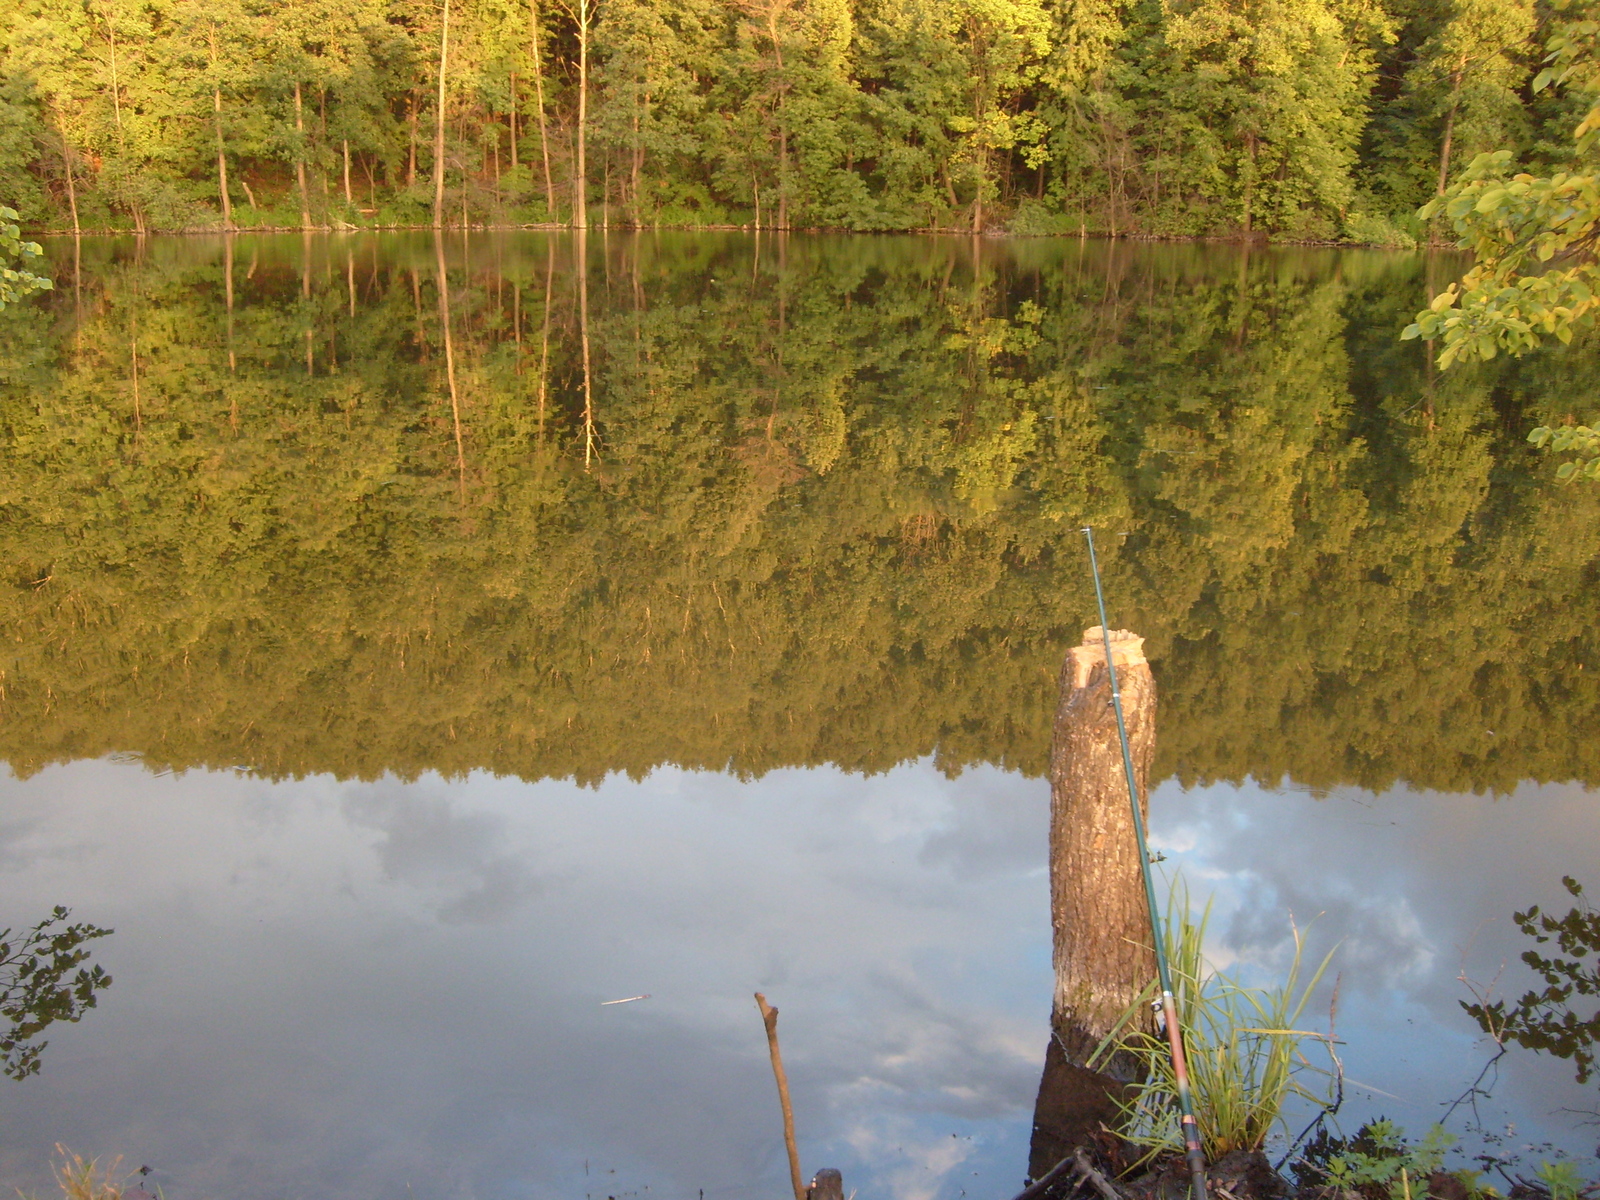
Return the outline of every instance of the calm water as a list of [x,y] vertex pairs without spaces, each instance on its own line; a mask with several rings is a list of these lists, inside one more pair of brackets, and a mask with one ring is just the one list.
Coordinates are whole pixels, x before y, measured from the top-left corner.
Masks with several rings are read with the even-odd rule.
[[[1600,360],[1573,352],[1438,374],[1394,333],[1455,264],[1422,256],[911,238],[590,237],[583,262],[569,235],[56,242],[57,290],[41,305],[0,315],[0,520],[10,587],[0,589],[1,923],[30,923],[55,903],[118,932],[95,947],[116,983],[82,1024],[52,1030],[41,1077],[0,1087],[0,1183],[42,1187],[54,1144],[149,1166],[167,1197],[769,1197],[788,1183],[755,989],[779,1005],[806,1171],[835,1164],[863,1197],[1012,1196],[1023,1176],[1051,1000],[1045,766],[1060,658],[1093,619],[1079,526],[1098,525],[1113,621],[1146,634],[1161,694],[1152,835],[1198,896],[1214,899],[1212,958],[1252,976],[1282,964],[1292,916],[1337,953],[1348,1129],[1381,1111],[1420,1134],[1488,1059],[1458,975],[1514,998],[1528,982],[1510,912],[1536,902],[1564,911],[1563,873],[1600,888],[1597,493],[1554,486],[1521,434],[1596,394]],[[1594,1093],[1565,1061],[1516,1049],[1478,1110],[1451,1117],[1469,1149],[1550,1142],[1592,1162]]]

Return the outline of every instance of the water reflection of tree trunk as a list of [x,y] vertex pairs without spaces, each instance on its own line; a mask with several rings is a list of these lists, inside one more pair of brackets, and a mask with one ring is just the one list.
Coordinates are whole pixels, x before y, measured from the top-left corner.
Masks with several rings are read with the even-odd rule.
[[305,368],[308,378],[314,374],[314,319],[311,308],[312,288],[311,280],[312,260],[311,234],[308,229],[302,236],[302,270],[301,275],[302,297],[305,302]]
[[553,305],[553,287],[555,252],[554,239],[547,239],[547,268],[545,281],[538,393],[538,414],[540,437],[544,435],[548,388],[548,373],[551,317]]
[[586,232],[581,224],[576,231],[576,239],[580,309],[580,331],[584,402],[583,414],[584,434],[584,459],[586,471],[590,468],[594,452],[595,437],[592,400],[587,269]]
[[450,298],[442,234],[437,231],[434,236],[440,320],[445,353],[446,376],[451,405],[459,489],[463,497],[465,492],[465,462],[458,387],[455,367]]
[[[1116,1054],[1096,1073],[1084,1064],[1156,973],[1150,931],[1100,628],[1095,627],[1069,653],[1063,666],[1050,763],[1051,790],[1050,869],[1056,987],[1052,1017],[1052,1036],[1036,1108],[1029,1172],[1036,1179],[1104,1124],[1113,1124],[1121,1084],[1134,1078],[1136,1065],[1129,1055]],[[1113,631],[1112,644],[1142,806],[1154,747],[1155,685],[1142,651],[1143,639],[1124,631]]]

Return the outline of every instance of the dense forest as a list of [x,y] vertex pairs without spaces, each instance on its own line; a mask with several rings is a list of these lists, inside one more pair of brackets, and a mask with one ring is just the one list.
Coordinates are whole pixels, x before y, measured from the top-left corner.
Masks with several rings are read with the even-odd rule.
[[1428,234],[1414,212],[1480,151],[1508,148],[1534,169],[1566,162],[1583,101],[1532,90],[1549,13],[1532,0],[277,0],[15,0],[0,33],[0,174],[29,227],[84,230],[525,223],[985,230],[1155,236],[1254,235],[1403,245]]
[[1571,535],[1600,516],[1596,490],[1559,486],[1521,438],[1528,423],[1564,416],[1548,397],[1596,394],[1600,362],[1571,350],[1434,371],[1424,350],[1393,332],[1449,264],[1364,251],[1235,249],[1117,242],[617,234],[303,235],[51,243],[56,290],[0,314],[0,756],[23,774],[62,759],[132,752],[153,765],[247,767],[269,774],[468,771],[593,778],[667,763],[748,772],[827,761],[870,771],[931,753],[950,771],[984,761],[1043,771],[1060,660],[1094,616],[1080,525],[1098,525],[1113,620],[1146,634],[1161,690],[1157,776],[1502,790],[1525,778],[1600,780],[1600,669],[1591,613],[1600,591],[1593,540]]

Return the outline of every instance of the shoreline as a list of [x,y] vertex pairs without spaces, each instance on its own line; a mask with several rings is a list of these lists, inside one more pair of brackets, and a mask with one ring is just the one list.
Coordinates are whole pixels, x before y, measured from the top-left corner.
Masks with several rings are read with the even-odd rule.
[[[1226,245],[1269,248],[1290,246],[1335,249],[1367,249],[1403,253],[1424,250],[1449,250],[1457,248],[1449,242],[1430,241],[1407,247],[1344,240],[1275,238],[1260,234],[1173,235],[1140,233],[1022,233],[993,228],[977,233],[956,228],[927,227],[892,230],[856,230],[838,227],[811,227],[780,229],[774,227],[716,223],[589,226],[588,234],[681,232],[688,233],[734,232],[779,235],[844,235],[865,237],[932,236],[948,238],[1037,241],[1057,240]],[[421,233],[497,233],[520,232],[577,233],[580,229],[567,223],[506,223],[440,226],[426,224],[368,225],[269,225],[228,228],[214,227],[144,230],[109,228],[24,230],[24,236],[56,238],[113,237],[185,237],[302,234]]]

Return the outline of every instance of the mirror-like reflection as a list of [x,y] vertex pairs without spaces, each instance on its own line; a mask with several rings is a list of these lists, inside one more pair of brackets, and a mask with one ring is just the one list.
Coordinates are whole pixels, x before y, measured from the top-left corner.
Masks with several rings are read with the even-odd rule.
[[[904,1197],[1007,1193],[1023,1177],[1051,992],[1045,776],[1062,658],[1094,619],[1079,526],[1098,526],[1113,622],[1141,633],[1161,700],[1149,772],[1153,836],[1219,899],[1214,955],[1249,965],[1280,957],[1290,910],[1339,938],[1354,1113],[1401,1112],[1422,1128],[1483,1061],[1452,963],[1522,952],[1507,914],[1549,895],[1600,848],[1584,789],[1600,776],[1594,634],[1596,494],[1556,485],[1521,436],[1594,391],[1592,356],[1548,355],[1437,374],[1394,333],[1451,264],[1371,253],[952,240],[539,235],[157,240],[53,245],[57,291],[0,316],[0,524],[11,586],[0,590],[0,753],[6,760],[6,913],[63,903],[108,926],[117,999],[54,1046],[43,1076],[8,1096],[0,1159],[17,1179],[36,1178],[54,1142],[163,1160],[169,1195],[396,1192],[408,1182],[459,1195],[767,1193],[787,1178],[753,989],[781,1005],[805,1164],[842,1166],[848,1186]],[[1582,1105],[1567,1064],[1516,1052],[1492,1104],[1541,1139],[1569,1136],[1541,1093]]]
[[[1590,638],[1571,615],[1592,609],[1593,492],[1554,486],[1517,434],[1593,390],[1589,359],[1553,356],[1433,379],[1420,349],[1392,338],[1433,264],[1382,255],[893,239],[789,239],[780,252],[732,237],[589,239],[593,429],[586,432],[581,307],[570,238],[445,239],[454,336],[445,344],[432,239],[298,239],[84,244],[82,280],[0,320],[6,450],[0,470],[8,570],[3,752],[16,768],[117,751],[165,765],[246,765],[273,775],[473,770],[586,778],[668,762],[750,772],[819,761],[874,770],[935,750],[949,768],[982,761],[1043,771],[1058,663],[1088,619],[1078,524],[1127,533],[1107,548],[1106,578],[1117,621],[1148,637],[1166,713],[1154,776],[1198,781],[1291,775],[1302,784],[1507,789],[1521,779],[1594,779],[1597,688]],[[446,356],[455,357],[462,441],[456,441]]]

